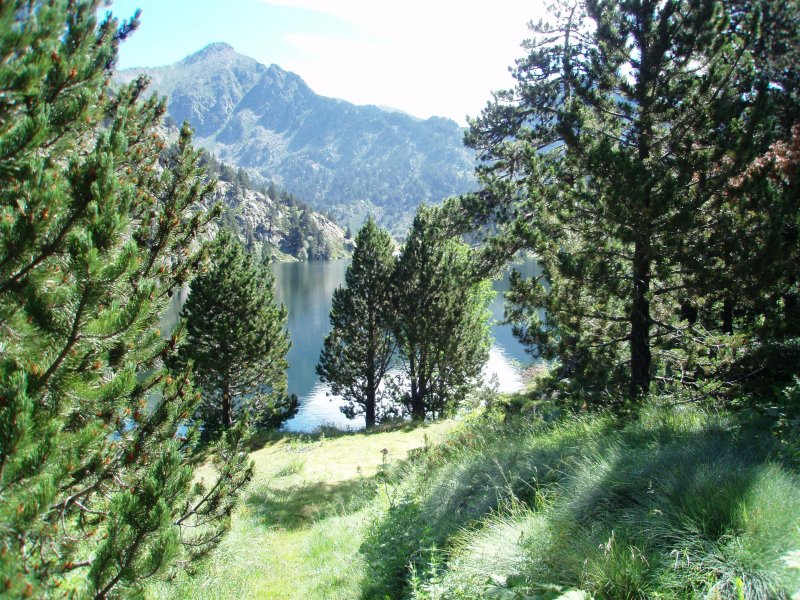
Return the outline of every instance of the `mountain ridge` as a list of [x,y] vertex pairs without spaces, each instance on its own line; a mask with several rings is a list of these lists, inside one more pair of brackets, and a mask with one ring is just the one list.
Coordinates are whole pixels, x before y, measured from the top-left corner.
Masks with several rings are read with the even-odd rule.
[[330,212],[341,222],[356,228],[369,212],[382,224],[397,233],[404,231],[419,203],[437,203],[447,197],[474,190],[474,154],[462,145],[463,131],[454,121],[439,116],[422,120],[395,109],[386,109],[373,105],[360,105],[316,94],[301,77],[274,64],[267,66],[237,52],[230,44],[216,41],[176,63],[162,67],[121,70],[114,79],[123,84],[143,73],[151,78],[151,89],[168,96],[168,112],[175,121],[188,121],[195,130],[197,142],[225,162],[245,169],[255,181],[272,182],[304,199],[318,209]]

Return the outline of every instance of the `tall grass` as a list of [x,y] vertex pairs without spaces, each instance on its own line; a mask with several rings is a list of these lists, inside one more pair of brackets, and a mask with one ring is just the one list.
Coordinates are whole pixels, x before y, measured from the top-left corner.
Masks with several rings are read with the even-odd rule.
[[463,429],[444,446],[418,458],[395,473],[393,501],[379,506],[362,546],[367,568],[362,597],[373,598],[412,596],[416,598],[551,597],[567,594],[613,599],[658,598],[781,599],[800,594],[800,572],[796,558],[800,549],[800,478],[792,469],[777,461],[772,435],[727,417],[691,408],[669,409],[654,407],[644,410],[636,421],[619,428],[608,416],[570,418],[552,426],[542,423],[506,427],[482,425]]

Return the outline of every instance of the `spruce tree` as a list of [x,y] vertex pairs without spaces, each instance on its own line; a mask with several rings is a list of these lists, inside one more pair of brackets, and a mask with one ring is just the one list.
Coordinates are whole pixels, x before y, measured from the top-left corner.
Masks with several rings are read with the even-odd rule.
[[347,403],[341,410],[349,419],[364,413],[367,430],[377,423],[379,403],[378,390],[390,365],[395,346],[391,331],[394,318],[392,284],[392,276],[396,262],[391,237],[369,217],[356,236],[356,245],[351,264],[346,270],[345,285],[334,290],[330,316],[331,330],[325,339],[317,370],[322,381],[329,383],[334,394],[342,395]]
[[469,249],[462,241],[449,235],[439,209],[422,206],[417,212],[398,262],[394,277],[396,310],[395,335],[408,380],[409,391],[400,398],[415,420],[424,420],[426,416],[441,417],[475,385],[488,358],[490,339],[488,306],[494,293],[488,280],[475,281]]
[[286,394],[287,353],[291,345],[286,327],[287,309],[276,304],[273,291],[273,277],[268,265],[257,261],[229,229],[222,228],[210,248],[210,267],[192,281],[189,294],[181,313],[185,321],[186,337],[180,349],[178,366],[192,362],[195,381],[201,392],[202,400],[196,415],[203,423],[204,438],[211,439],[230,428],[244,416],[256,425],[277,426],[296,412],[297,399]]
[[166,574],[170,564],[206,553],[224,534],[237,492],[251,474],[238,431],[211,449],[217,469],[208,486],[192,483],[196,433],[187,421],[198,401],[188,372],[170,374],[163,366],[179,339],[164,339],[157,325],[171,294],[191,278],[200,258],[194,242],[212,214],[196,210],[213,190],[204,181],[188,128],[183,128],[175,151],[162,157],[163,143],[156,132],[166,108],[157,98],[142,100],[146,82],[143,78],[110,94],[107,88],[119,43],[133,31],[137,19],[120,23],[109,16],[97,23],[100,0],[26,1],[0,2],[0,279],[0,590],[8,597],[53,595],[55,591],[99,598],[140,592],[145,579]]

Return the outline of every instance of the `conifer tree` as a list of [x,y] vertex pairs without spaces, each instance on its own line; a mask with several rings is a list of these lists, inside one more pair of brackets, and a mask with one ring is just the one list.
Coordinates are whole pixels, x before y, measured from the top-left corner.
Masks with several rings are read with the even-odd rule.
[[378,390],[390,364],[395,346],[392,334],[394,316],[392,285],[392,277],[396,261],[394,257],[391,237],[369,217],[356,236],[356,245],[351,264],[346,270],[345,285],[334,290],[330,316],[331,330],[325,339],[317,370],[322,381],[329,383],[334,394],[341,395],[348,403],[341,409],[348,418],[353,418],[358,414],[364,414],[367,429],[371,429],[377,423],[379,403]]
[[205,439],[213,439],[245,416],[256,425],[277,426],[296,412],[297,398],[286,394],[287,353],[291,345],[286,327],[287,309],[276,304],[273,291],[273,277],[268,265],[257,262],[230,230],[222,228],[210,247],[210,268],[193,280],[181,314],[186,324],[186,337],[180,349],[178,365],[193,363],[194,377],[203,397],[196,416],[203,421]]
[[[798,274],[800,270],[800,207],[798,200],[796,156],[797,134],[800,128],[800,78],[794,66],[800,58],[800,3],[763,0],[746,3],[730,0],[731,28],[737,32],[756,31],[747,47],[747,54],[727,93],[716,98],[712,105],[715,112],[731,114],[730,106],[742,105],[741,116],[715,131],[701,132],[708,143],[728,149],[714,170],[730,175],[715,198],[701,212],[704,227],[684,241],[680,257],[693,292],[698,321],[714,338],[708,341],[711,346],[736,347],[735,357],[729,353],[732,362],[717,360],[715,377],[725,382],[739,382],[743,385],[725,386],[736,391],[743,386],[763,390],[791,380],[800,357],[800,312],[798,308]],[[730,138],[742,140],[731,149]]]
[[169,374],[162,363],[172,352],[180,334],[165,340],[157,326],[172,293],[189,280],[200,259],[193,243],[212,214],[196,210],[213,188],[204,182],[188,128],[183,128],[175,152],[161,159],[163,144],[155,131],[166,109],[159,99],[142,100],[146,81],[141,79],[110,94],[107,90],[119,43],[133,31],[137,19],[120,23],[109,16],[98,24],[99,0],[0,2],[0,233],[0,595],[42,597],[60,591],[99,598],[140,592],[144,579],[165,574],[172,562],[200,556],[215,544],[225,530],[238,490],[251,475],[239,431],[212,448],[218,469],[209,486],[192,484],[195,432],[186,421],[198,402],[188,372]]
[[726,219],[720,207],[727,186],[769,143],[751,53],[762,24],[757,12],[735,22],[722,3],[709,0],[660,2],[645,0],[623,3],[590,0],[556,3],[549,21],[534,25],[526,56],[516,63],[516,89],[498,93],[479,119],[472,120],[467,140],[484,162],[478,172],[484,190],[464,203],[474,224],[500,222],[503,233],[489,248],[489,254],[506,255],[523,246],[533,249],[545,269],[540,282],[513,281],[510,315],[524,340],[537,346],[544,355],[561,359],[563,372],[617,402],[646,395],[655,380],[687,382],[687,357],[700,336],[694,327],[680,315],[690,316],[709,289],[711,271],[726,272],[715,280],[728,290],[744,284],[745,279],[733,269],[738,260],[721,260],[727,245],[748,234],[742,220]]
[[483,280],[476,283],[468,247],[460,240],[448,235],[439,209],[422,206],[417,212],[395,271],[396,305],[395,336],[411,389],[401,399],[415,420],[424,420],[426,416],[439,417],[453,408],[453,403],[475,385],[488,358],[490,339],[488,306],[493,294],[490,282]]

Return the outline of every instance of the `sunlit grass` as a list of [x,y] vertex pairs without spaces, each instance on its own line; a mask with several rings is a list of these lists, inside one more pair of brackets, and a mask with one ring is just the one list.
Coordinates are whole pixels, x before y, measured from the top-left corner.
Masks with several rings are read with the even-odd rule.
[[508,425],[474,415],[457,424],[450,422],[373,434],[273,436],[252,451],[257,471],[236,512],[230,534],[195,576],[183,575],[157,589],[162,598],[295,598],[299,599],[416,598],[420,600],[510,597],[557,598],[692,598],[764,600],[787,598],[800,589],[800,480],[793,466],[778,461],[770,434],[730,416],[690,408],[666,409],[650,406],[626,424],[604,414],[565,417],[551,422],[536,418]]
[[193,575],[184,572],[171,582],[156,585],[150,591],[155,597],[167,599],[314,598],[349,599],[358,597],[366,567],[359,551],[369,513],[368,505],[378,490],[374,475],[381,466],[405,459],[409,451],[441,439],[453,422],[443,422],[416,428],[407,427],[375,433],[294,435],[266,435],[252,455],[255,465],[255,476],[241,497],[240,504],[233,516],[231,531],[221,544]]

